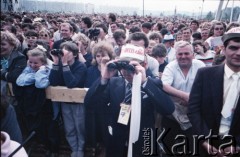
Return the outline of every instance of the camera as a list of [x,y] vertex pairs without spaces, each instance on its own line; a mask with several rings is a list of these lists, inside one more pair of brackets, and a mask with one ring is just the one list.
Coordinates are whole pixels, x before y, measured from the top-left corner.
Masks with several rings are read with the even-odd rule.
[[108,68],[111,69],[115,69],[119,70],[124,69],[130,71],[134,73],[135,71],[135,67],[134,66],[129,64],[129,61],[117,61],[119,62],[110,63],[108,64]]
[[100,33],[100,29],[96,28],[91,28],[93,29],[89,29],[89,38],[92,39],[95,37],[97,37]]
[[53,51],[52,49],[50,53],[55,56],[60,56],[58,55],[63,56],[64,55],[63,51],[60,49],[53,49]]

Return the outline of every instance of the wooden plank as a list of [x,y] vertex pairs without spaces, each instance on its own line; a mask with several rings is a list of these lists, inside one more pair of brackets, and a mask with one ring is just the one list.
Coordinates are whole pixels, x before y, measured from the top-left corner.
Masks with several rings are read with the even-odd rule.
[[62,86],[58,86],[52,87],[54,86],[49,86],[46,90],[46,96],[47,98],[52,100],[53,101],[65,102],[82,103],[84,102],[84,100],[87,90],[86,88],[72,88],[70,89]]
[[[84,102],[84,99],[87,92],[88,88],[71,88],[71,89],[66,87],[60,86],[48,86],[50,87],[46,88],[46,97],[47,99],[51,99],[53,101],[65,102],[82,103]],[[10,83],[8,83],[8,95],[10,96],[14,96],[12,89],[12,84]]]

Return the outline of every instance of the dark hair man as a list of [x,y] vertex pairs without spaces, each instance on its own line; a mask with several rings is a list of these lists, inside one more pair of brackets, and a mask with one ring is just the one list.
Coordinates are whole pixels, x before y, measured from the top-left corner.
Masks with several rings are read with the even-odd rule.
[[190,24],[190,26],[192,33],[199,32],[198,30],[199,28],[199,22],[196,20],[192,20]]
[[145,23],[143,23],[142,26],[142,32],[144,32],[147,36],[151,30],[152,26],[151,23],[147,22]]
[[91,26],[92,26],[92,22],[90,18],[88,17],[83,17],[81,23],[81,27],[80,25],[81,29],[81,33],[86,34],[84,35],[88,35],[88,31]]
[[[239,99],[240,82],[240,27],[230,29],[226,34],[223,35],[222,40],[224,45],[223,52],[226,58],[225,64],[217,66],[204,68],[199,70],[196,76],[190,95],[188,111],[188,116],[192,124],[193,132],[194,135],[203,135],[209,138],[201,142],[198,149],[201,157],[220,156],[226,156],[235,154],[235,156],[239,156],[240,147],[240,121],[239,117],[240,113],[240,97]],[[225,136],[231,137],[231,141],[227,140],[223,138],[221,138]],[[213,136],[218,137],[213,140],[210,140]]]
[[148,55],[147,54],[146,52],[148,51],[149,41],[147,37],[144,33],[140,32],[136,32],[136,33],[131,34],[130,38],[129,36],[130,42],[131,44],[142,47],[142,49],[143,47],[146,55],[148,67],[148,69],[147,69],[149,73],[148,72],[148,76],[156,77],[160,76],[159,75],[158,71],[159,65],[158,61],[154,58]]
[[[172,113],[174,109],[173,104],[168,96],[161,88],[161,80],[148,77],[147,79],[146,72],[146,59],[144,54],[144,50],[142,47],[129,44],[123,48],[119,60],[128,62],[127,64],[135,68],[132,70],[123,67],[118,70],[121,71],[122,77],[114,77],[117,71],[114,69],[109,68],[109,65],[118,62],[117,60],[109,61],[109,57],[103,57],[101,65],[101,78],[91,86],[85,98],[86,114],[92,114],[87,112],[88,108],[97,107],[93,105],[101,106],[101,108],[105,114],[105,118],[106,142],[106,157],[121,157],[129,155],[136,157],[142,157],[146,154],[143,153],[144,140],[143,138],[144,128],[148,128],[151,130],[154,126],[154,109],[164,115],[168,115]],[[141,111],[136,112],[136,103],[133,102],[137,102]],[[91,132],[86,130],[87,134]],[[134,87],[140,87],[143,89],[136,88]],[[131,119],[129,117],[131,111]],[[135,96],[140,93],[143,93],[137,96]],[[137,127],[133,127],[134,124]]]

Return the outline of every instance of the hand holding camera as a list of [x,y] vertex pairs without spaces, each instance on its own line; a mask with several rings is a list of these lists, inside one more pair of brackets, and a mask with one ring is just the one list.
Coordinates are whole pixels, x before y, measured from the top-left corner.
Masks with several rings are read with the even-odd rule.
[[146,73],[146,69],[137,61],[133,61],[135,60],[131,61],[130,62],[129,64],[134,66],[135,68],[135,72],[136,74],[141,73],[142,75],[142,83],[143,83],[147,80]]
[[62,62],[63,66],[66,65],[68,65],[68,61],[69,55],[71,52],[67,51],[69,50],[64,49],[62,50],[63,54],[61,57]]
[[63,53],[61,49],[54,49],[50,51],[50,54],[53,60],[53,63],[56,65],[60,64],[59,63],[59,59],[62,55],[63,57]]
[[109,62],[107,65],[108,71],[114,70],[117,71],[117,70],[119,71],[123,69],[127,71],[129,72],[127,73],[138,74],[139,72],[142,73],[142,83],[146,81],[147,80],[146,76],[146,72],[144,67],[137,61],[131,60],[133,61],[121,61],[117,60],[119,61]]
[[68,56],[70,52],[64,49],[53,49],[50,53],[53,59],[54,64],[57,65],[58,65],[59,61],[60,57],[63,65],[68,65]]
[[101,61],[101,71],[102,81],[105,81],[109,79],[115,75],[117,71],[117,69],[109,69],[108,66],[110,64],[115,63],[113,62],[117,60],[111,61],[110,60],[109,56],[104,56]]

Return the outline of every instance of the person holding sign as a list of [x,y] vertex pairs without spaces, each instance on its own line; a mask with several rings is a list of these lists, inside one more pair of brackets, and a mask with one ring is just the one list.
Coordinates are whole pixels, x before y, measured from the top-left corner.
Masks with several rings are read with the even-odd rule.
[[[155,110],[164,115],[169,115],[174,111],[174,107],[173,103],[167,94],[162,89],[162,83],[160,79],[156,78],[146,77],[146,58],[143,47],[137,45],[138,42],[144,43],[144,39],[137,42],[123,46],[120,56],[118,60],[109,61],[108,59],[103,57],[101,64],[101,78],[96,81],[90,88],[85,98],[85,107],[94,107],[95,104],[101,105],[105,114],[106,132],[106,157],[121,157],[126,155],[139,157],[144,156],[143,151],[144,144],[143,131],[145,129],[154,129],[154,112]],[[118,70],[122,76],[114,77],[114,76]],[[152,140],[155,141],[156,138]],[[88,130],[86,130],[87,134]]]

